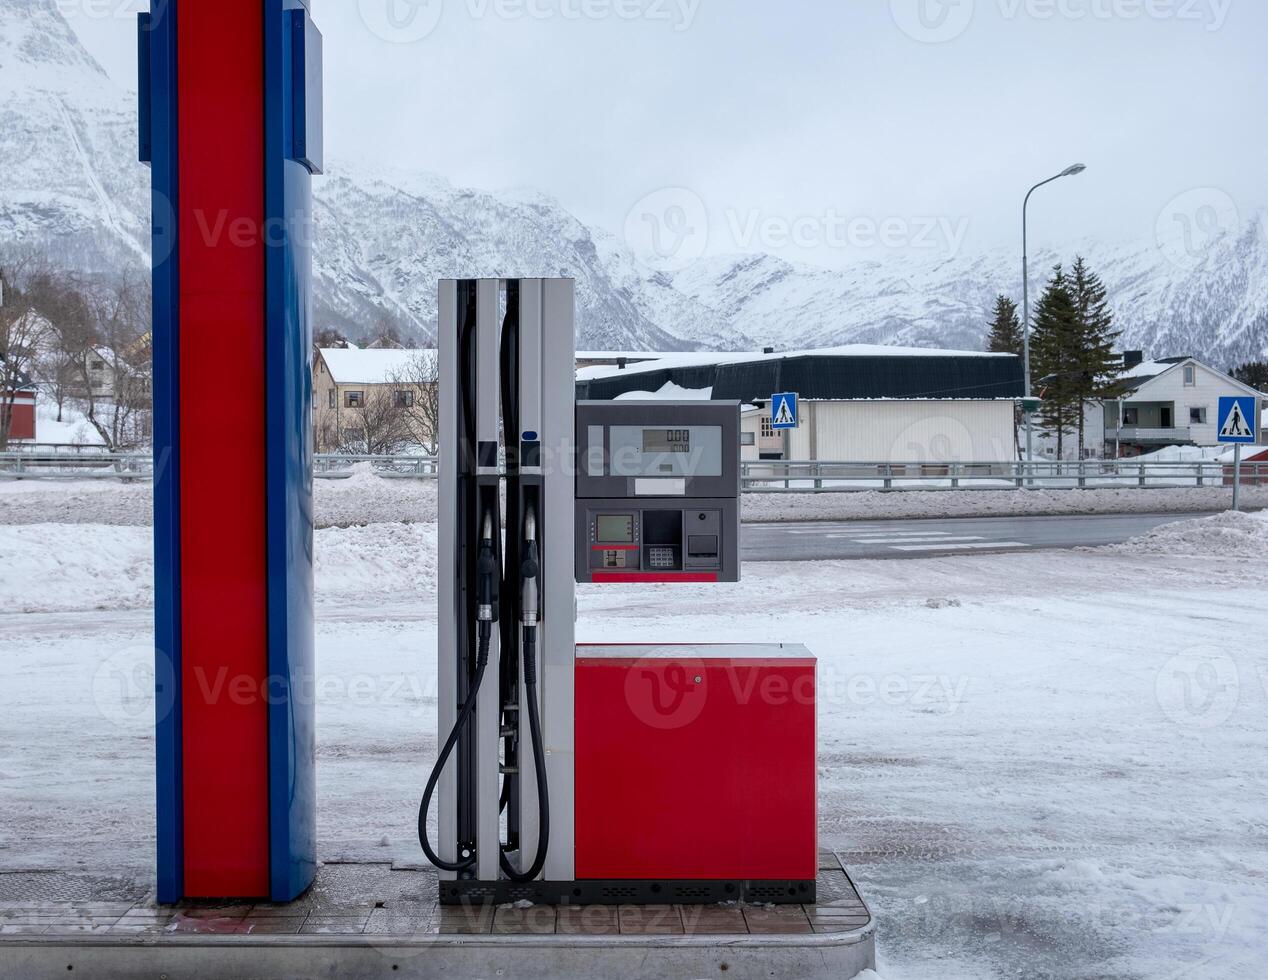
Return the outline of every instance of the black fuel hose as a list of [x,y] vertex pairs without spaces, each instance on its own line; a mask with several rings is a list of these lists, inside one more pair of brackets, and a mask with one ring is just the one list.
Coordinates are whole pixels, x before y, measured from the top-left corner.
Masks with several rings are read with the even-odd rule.
[[484,522],[484,534],[477,563],[478,599],[477,649],[476,668],[470,689],[451,731],[430,774],[418,812],[418,839],[426,857],[438,869],[455,873],[469,870],[478,860],[474,853],[456,862],[448,862],[440,858],[431,846],[427,831],[427,817],[437,783],[461,735],[468,725],[475,710],[489,660],[493,621],[495,616],[493,605],[494,579],[498,569],[492,537],[492,517],[486,514]]

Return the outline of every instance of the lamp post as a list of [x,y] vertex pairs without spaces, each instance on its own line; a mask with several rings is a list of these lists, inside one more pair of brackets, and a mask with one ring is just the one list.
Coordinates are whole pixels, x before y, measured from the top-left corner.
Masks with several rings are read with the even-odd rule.
[[[1031,323],[1029,289],[1028,222],[1028,207],[1030,199],[1036,190],[1059,179],[1080,174],[1088,168],[1083,164],[1076,164],[1067,168],[1060,173],[1035,185],[1026,195],[1023,206],[1023,298],[1024,314],[1023,329],[1025,398],[1029,401],[1033,398],[1030,346]],[[1033,436],[1032,413],[1028,410],[1024,412],[1026,437],[1026,458],[1023,469],[1028,468],[1033,459]]]

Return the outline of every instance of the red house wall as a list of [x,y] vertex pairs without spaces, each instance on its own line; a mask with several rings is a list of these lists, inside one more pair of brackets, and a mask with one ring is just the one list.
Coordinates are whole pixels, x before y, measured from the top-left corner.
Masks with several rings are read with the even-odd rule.
[[34,399],[20,394],[13,406],[13,412],[9,437],[14,440],[34,440],[36,428]]

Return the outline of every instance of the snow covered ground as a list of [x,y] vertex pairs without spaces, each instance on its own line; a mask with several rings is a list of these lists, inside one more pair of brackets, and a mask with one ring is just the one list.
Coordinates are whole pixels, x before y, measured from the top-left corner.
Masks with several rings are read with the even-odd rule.
[[[865,520],[1120,513],[1200,513],[1225,509],[1231,505],[1231,488],[1212,487],[1203,489],[979,490],[889,493],[876,492],[836,493],[746,494],[743,499],[743,518],[751,522],[819,520]],[[92,481],[49,482],[0,480],[0,525],[56,523],[144,526],[152,521],[152,486],[147,482],[127,484]],[[315,480],[315,510],[317,527],[342,527],[396,521],[419,523],[435,522],[437,513],[437,485],[433,480],[383,479],[361,468],[348,480]],[[1268,508],[1268,486],[1243,488],[1246,508]]]
[[[821,843],[842,852],[880,919],[881,974],[888,980],[976,977],[1253,978],[1268,976],[1268,646],[1262,639],[1268,583],[1268,520],[1243,516],[1186,523],[1119,549],[899,561],[751,565],[737,586],[582,588],[578,640],[745,642],[760,639],[805,642],[820,658]],[[153,860],[150,534],[144,527],[27,525],[0,531],[0,870],[78,867],[146,876]],[[420,523],[318,531],[319,836],[322,859],[418,859],[413,812],[435,745],[435,526]]]
[[[1231,506],[1232,488],[1209,488],[1145,489],[1029,490],[976,490],[885,493],[873,492],[810,494],[746,494],[743,499],[743,518],[748,522],[872,520],[1005,516],[1148,513],[1197,513],[1221,510]],[[1268,486],[1243,489],[1243,506],[1249,509],[1268,508]],[[0,495],[0,522],[5,513]]]

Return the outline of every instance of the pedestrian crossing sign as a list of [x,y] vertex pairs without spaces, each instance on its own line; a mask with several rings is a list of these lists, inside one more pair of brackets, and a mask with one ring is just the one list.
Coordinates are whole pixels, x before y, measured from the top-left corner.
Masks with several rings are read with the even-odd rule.
[[798,428],[798,400],[799,396],[795,393],[773,394],[771,402],[771,420],[772,428],[776,430],[789,430]]
[[1219,407],[1219,442],[1224,443],[1255,444],[1257,440],[1257,399],[1251,396],[1242,397],[1221,397]]

